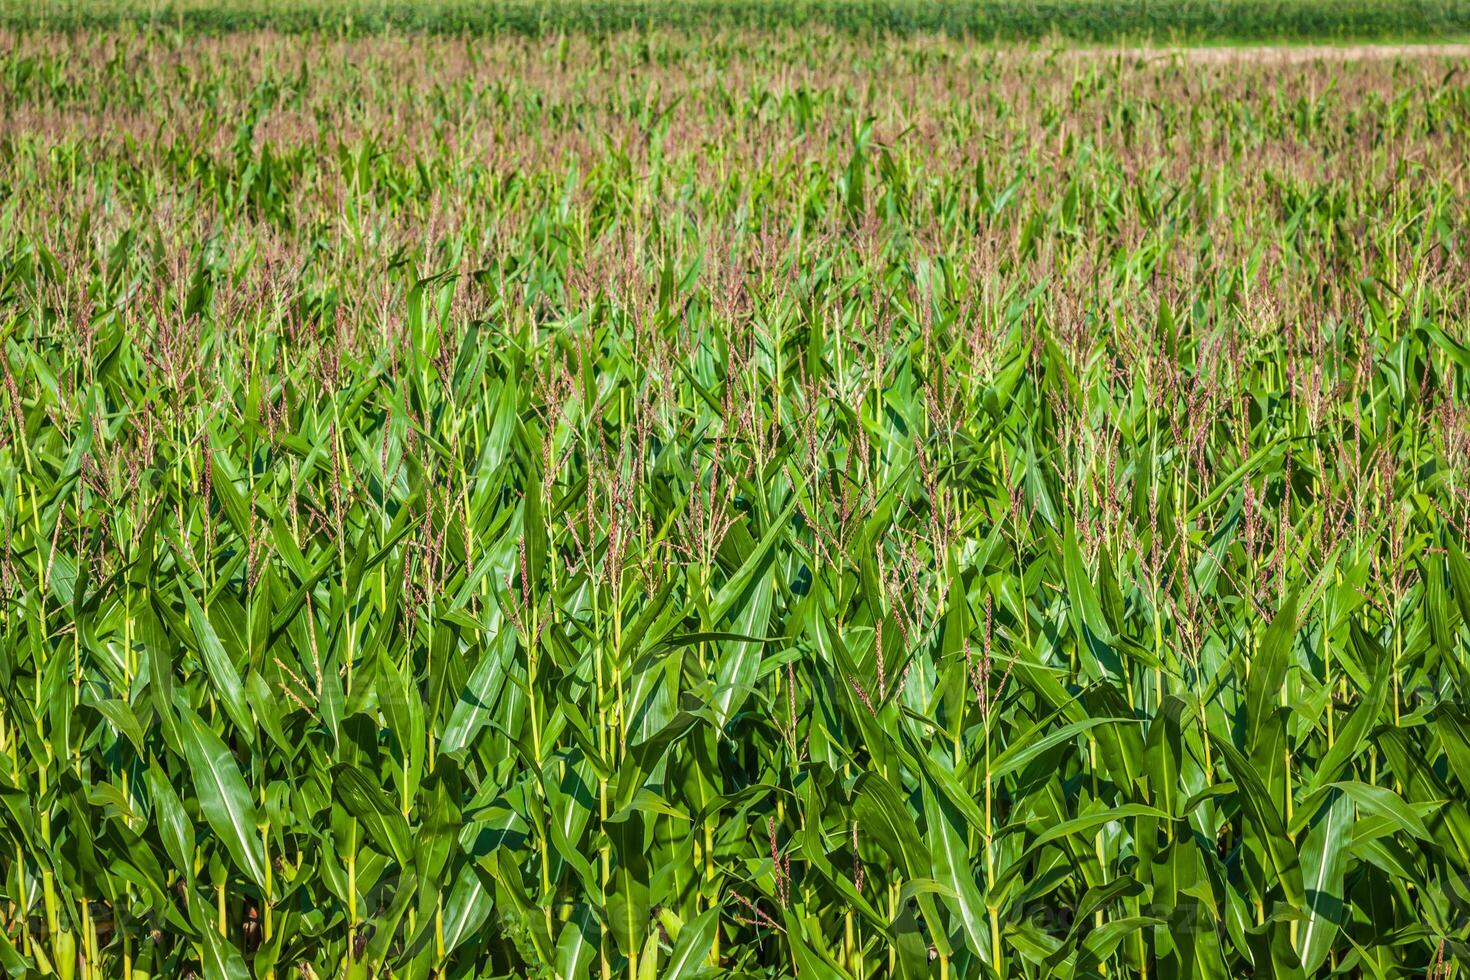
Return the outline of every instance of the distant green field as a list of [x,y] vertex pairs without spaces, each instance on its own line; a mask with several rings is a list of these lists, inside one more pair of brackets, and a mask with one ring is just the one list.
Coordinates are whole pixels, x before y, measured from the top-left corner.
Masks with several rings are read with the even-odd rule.
[[372,0],[313,0],[294,4],[279,0],[182,0],[162,3],[134,0],[75,2],[17,0],[0,6],[0,24],[15,28],[82,28],[159,25],[210,32],[271,28],[289,32],[318,30],[366,35],[390,29],[454,33],[553,33],[563,31],[621,31],[654,26],[691,29],[738,28],[762,29],[814,25],[855,32],[921,33],[936,32],[998,40],[1064,39],[1099,42],[1126,39],[1164,40],[1182,43],[1296,41],[1439,40],[1470,36],[1470,0],[1046,0],[618,0],[431,0],[425,3]]

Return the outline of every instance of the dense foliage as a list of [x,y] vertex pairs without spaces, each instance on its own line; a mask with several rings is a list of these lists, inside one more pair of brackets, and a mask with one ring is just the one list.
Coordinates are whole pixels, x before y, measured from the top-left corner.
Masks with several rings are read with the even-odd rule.
[[775,30],[816,25],[856,34],[937,32],[988,39],[1031,40],[1062,38],[1093,42],[1123,39],[1183,42],[1346,40],[1445,40],[1470,37],[1470,0],[421,0],[23,0],[10,0],[0,11],[0,25],[45,29],[158,28],[214,32],[258,30],[330,32],[339,35],[370,35],[387,29],[476,34],[627,31],[650,28],[700,30],[754,29]]
[[590,41],[379,39],[7,35],[0,56],[0,961],[11,976],[623,976],[959,977],[1448,975],[1470,936],[1470,716],[1464,702],[1470,622],[1470,347],[1466,347],[1470,83],[1459,61],[1305,52],[1134,56],[998,53],[935,38],[864,45],[829,34],[656,35]]

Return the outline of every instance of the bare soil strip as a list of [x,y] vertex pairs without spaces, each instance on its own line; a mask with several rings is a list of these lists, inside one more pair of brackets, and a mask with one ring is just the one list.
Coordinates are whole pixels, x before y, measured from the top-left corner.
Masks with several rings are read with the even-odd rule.
[[1441,44],[1386,44],[1278,46],[1155,48],[1093,48],[1090,53],[1150,59],[1178,57],[1190,62],[1212,64],[1247,63],[1273,63],[1292,64],[1322,61],[1337,62],[1395,59],[1448,58],[1470,58],[1470,43],[1446,43]]

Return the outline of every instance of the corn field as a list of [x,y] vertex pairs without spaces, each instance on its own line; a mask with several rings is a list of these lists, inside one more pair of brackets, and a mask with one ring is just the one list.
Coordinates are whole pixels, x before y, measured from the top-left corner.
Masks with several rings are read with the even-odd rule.
[[996,48],[936,35],[861,39],[824,29],[482,36],[29,30],[0,35],[0,965],[12,978],[653,978],[1452,977],[1470,951],[1470,258],[1470,79],[1464,53],[1380,50],[1100,51]]

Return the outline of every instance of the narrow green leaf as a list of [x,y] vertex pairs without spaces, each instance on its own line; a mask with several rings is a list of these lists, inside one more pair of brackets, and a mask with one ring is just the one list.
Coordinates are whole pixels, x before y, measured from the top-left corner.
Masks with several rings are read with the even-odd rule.
[[247,786],[228,748],[192,711],[181,707],[179,711],[184,753],[203,814],[213,830],[223,843],[237,867],[261,888],[265,888],[265,861],[256,812]]

